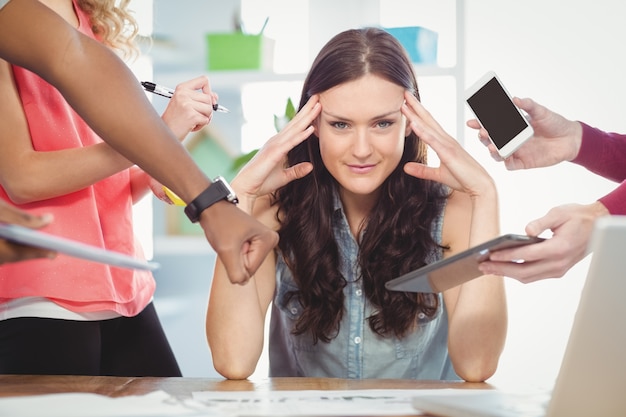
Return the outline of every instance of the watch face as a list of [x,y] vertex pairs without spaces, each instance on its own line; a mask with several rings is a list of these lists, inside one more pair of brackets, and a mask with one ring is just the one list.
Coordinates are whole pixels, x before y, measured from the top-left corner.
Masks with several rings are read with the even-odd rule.
[[230,185],[222,176],[219,176],[215,178],[214,182],[217,183],[221,183],[226,189],[228,193],[224,198],[228,201],[237,204],[238,200],[235,192]]

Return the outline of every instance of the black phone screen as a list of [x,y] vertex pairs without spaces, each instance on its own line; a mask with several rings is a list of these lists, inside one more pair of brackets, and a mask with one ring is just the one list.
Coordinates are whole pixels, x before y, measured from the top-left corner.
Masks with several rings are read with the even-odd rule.
[[527,122],[517,109],[503,88],[494,76],[479,90],[466,100],[467,102],[482,125],[489,133],[489,135],[496,146],[500,149],[514,138],[528,126]]

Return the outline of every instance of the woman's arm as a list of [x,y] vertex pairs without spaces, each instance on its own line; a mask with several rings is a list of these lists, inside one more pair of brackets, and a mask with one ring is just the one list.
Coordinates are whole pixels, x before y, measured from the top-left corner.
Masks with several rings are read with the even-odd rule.
[[[103,139],[128,159],[138,165],[188,203],[201,194],[212,183],[156,113],[129,68],[109,49],[75,30],[56,14],[36,0],[11,1],[0,10],[0,58],[33,71],[59,89],[68,102]],[[278,236],[227,202],[219,202],[200,212],[199,222],[209,243],[221,257],[232,281],[242,283],[249,279],[278,241]]]
[[[0,182],[14,203],[20,204],[52,198],[79,190],[124,169],[129,167],[131,163],[105,143],[85,147],[46,152],[36,151],[33,147],[26,117],[14,82],[10,65],[5,61],[0,60],[0,97],[0,112],[3,116],[0,122],[0,162]],[[63,131],[55,131],[55,126],[50,126],[50,135],[62,135]]]
[[[221,262],[218,257],[215,267],[206,317],[206,334],[215,369],[224,377],[230,379],[246,379],[254,372],[263,349],[265,321],[266,315],[274,294],[276,274],[276,254],[271,252],[256,273],[244,286],[231,283]],[[255,217],[267,225],[276,229],[275,210],[268,205],[269,197],[265,196],[257,199]],[[244,200],[240,202],[241,207],[250,207],[250,202]]]
[[[68,102],[99,135],[123,155],[143,168],[159,181],[169,187],[188,203],[209,185],[210,181],[158,116],[130,69],[108,48],[75,30],[54,12],[36,0],[9,1],[0,11],[0,56],[10,62],[33,71],[59,89]],[[23,22],[32,22],[28,26]]]
[[[494,275],[484,275],[443,293],[449,319],[449,330],[448,347],[451,360],[458,375],[469,381],[484,381],[495,373],[501,353],[504,347],[507,325],[507,309],[503,277]],[[449,244],[452,250],[445,256],[451,256],[469,247],[474,246],[499,235],[499,217],[497,208],[495,187],[487,190],[485,195],[469,198],[467,194],[455,192],[448,202],[445,213],[443,230],[444,242]]]
[[[420,138],[436,152],[440,160],[440,167],[432,167],[416,163],[407,163],[404,168],[405,172],[416,177],[437,181],[447,185],[455,190],[449,199],[444,216],[443,243],[450,245],[451,249],[445,256],[449,256],[493,238],[499,234],[499,218],[496,187],[492,179],[482,166],[469,155],[454,138],[447,134],[417,100],[413,95],[406,93],[403,111],[413,129]],[[445,292],[444,295],[449,321],[448,349],[455,370],[460,377],[469,381],[482,381],[492,376],[496,369],[506,336],[507,314],[503,278],[498,276],[483,276]]]
[[[267,311],[274,294],[276,283],[276,253],[270,253],[252,279],[244,286],[232,285],[228,279],[219,258],[216,264],[206,318],[206,333],[213,357],[215,369],[223,376],[232,379],[243,379],[249,377],[254,371],[263,348],[264,327]],[[310,173],[312,169],[311,163],[302,163],[286,168],[286,156],[291,149],[309,137],[313,132],[312,123],[321,110],[317,96],[313,96],[291,121],[276,135],[266,142],[251,161],[243,167],[231,184],[240,198],[239,207],[256,218],[272,230],[278,230],[279,225],[276,217],[277,207],[270,204],[272,193],[292,180],[300,178]]]

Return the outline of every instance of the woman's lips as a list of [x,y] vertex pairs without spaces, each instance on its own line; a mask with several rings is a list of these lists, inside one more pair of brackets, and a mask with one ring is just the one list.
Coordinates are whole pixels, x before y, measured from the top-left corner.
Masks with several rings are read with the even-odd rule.
[[366,174],[370,172],[375,168],[375,164],[368,164],[364,165],[358,164],[360,165],[348,165],[349,168],[351,172],[358,174]]

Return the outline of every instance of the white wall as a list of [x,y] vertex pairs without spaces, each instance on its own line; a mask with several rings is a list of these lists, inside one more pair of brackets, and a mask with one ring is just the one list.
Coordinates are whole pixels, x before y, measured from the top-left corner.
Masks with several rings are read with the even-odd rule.
[[[626,58],[623,53],[626,30],[623,20],[626,10],[626,4],[618,1],[544,0],[509,1],[497,0],[466,0],[466,86],[488,69],[496,70],[512,95],[532,98],[571,119],[581,120],[604,130],[626,132],[626,120],[622,98],[626,93]],[[588,258],[569,271],[565,278],[526,285],[507,279],[510,310],[510,323],[508,341],[499,369],[490,382],[506,385],[517,382],[527,385],[550,386],[557,372],[588,264]],[[571,164],[525,172],[509,172],[491,160],[472,132],[468,128],[465,140],[466,148],[485,165],[496,179],[500,192],[503,232],[522,233],[527,222],[543,215],[553,206],[570,203],[586,204],[594,201],[612,189],[615,185]]]

